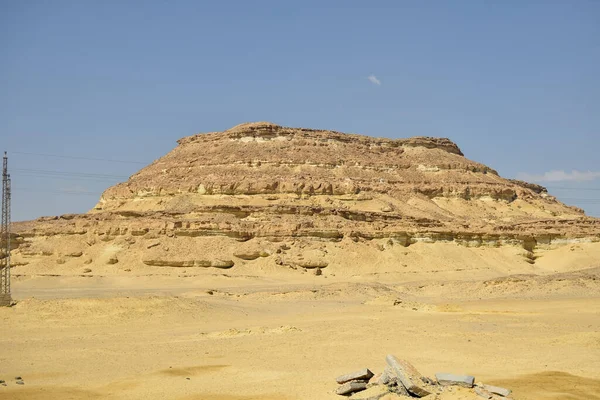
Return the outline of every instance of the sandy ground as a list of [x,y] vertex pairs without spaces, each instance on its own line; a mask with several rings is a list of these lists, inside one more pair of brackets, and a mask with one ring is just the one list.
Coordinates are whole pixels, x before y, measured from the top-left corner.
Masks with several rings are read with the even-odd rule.
[[[204,399],[227,400],[270,399],[336,399],[334,377],[366,366],[379,373],[385,366],[385,357],[388,352],[409,360],[425,375],[432,376],[437,372],[470,373],[479,381],[513,388],[515,399],[600,399],[600,267],[561,261],[561,249],[555,257],[563,267],[548,264],[538,275],[522,276],[497,272],[487,279],[476,274],[463,280],[438,279],[437,274],[401,279],[393,275],[315,276],[309,273],[290,276],[264,275],[237,276],[206,270],[193,275],[58,276],[17,274],[13,284],[16,306],[0,309],[0,379],[7,380],[7,386],[0,386],[0,399]],[[476,399],[466,391],[456,390],[444,394],[440,399]],[[14,377],[22,376],[26,385],[16,385]]]

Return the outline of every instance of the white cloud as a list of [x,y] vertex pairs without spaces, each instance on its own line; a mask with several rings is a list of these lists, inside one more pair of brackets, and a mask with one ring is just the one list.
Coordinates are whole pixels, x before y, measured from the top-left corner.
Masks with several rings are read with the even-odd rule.
[[381,85],[381,81],[375,76],[373,75],[369,75],[367,79],[371,82],[376,85]]
[[563,170],[553,170],[541,174],[517,173],[517,179],[534,182],[550,182],[571,181],[575,182],[586,181],[591,181],[596,179],[600,179],[600,171],[581,171],[573,170],[570,172],[566,172]]

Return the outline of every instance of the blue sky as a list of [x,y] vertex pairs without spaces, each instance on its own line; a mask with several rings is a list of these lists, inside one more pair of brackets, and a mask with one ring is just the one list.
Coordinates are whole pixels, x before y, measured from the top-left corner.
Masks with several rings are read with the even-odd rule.
[[[591,215],[600,216],[600,1],[473,1],[170,1],[0,1],[0,148],[9,151],[14,185],[13,218],[17,220],[88,210],[95,204],[101,191],[174,148],[176,139],[202,131],[223,130],[242,122],[264,120],[284,125],[331,129],[392,138],[421,135],[448,137],[457,142],[468,158],[488,164],[506,177],[524,177],[549,187],[550,192],[569,204],[578,205]],[[23,153],[46,154],[142,162],[138,164],[41,156]]]

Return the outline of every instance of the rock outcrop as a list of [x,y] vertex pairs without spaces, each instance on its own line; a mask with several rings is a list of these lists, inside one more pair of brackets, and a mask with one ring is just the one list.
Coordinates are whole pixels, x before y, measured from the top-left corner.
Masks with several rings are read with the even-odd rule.
[[15,224],[14,260],[30,267],[52,258],[75,264],[84,259],[115,268],[136,265],[187,268],[201,267],[234,268],[238,263],[265,262],[274,266],[298,268],[324,268],[333,263],[322,243],[379,241],[376,247],[381,251],[392,245],[407,247],[415,243],[453,242],[467,246],[523,246],[527,252],[529,261],[536,262],[532,252],[537,248],[573,242],[600,240],[600,220],[584,216],[582,210],[562,204],[541,186],[502,178],[491,168],[465,158],[458,146],[448,139],[417,137],[406,139],[386,139],[322,130],[289,128],[264,122],[239,125],[223,132],[199,134],[179,140],[178,147],[121,183],[106,190],[94,209],[85,214],[43,218]]

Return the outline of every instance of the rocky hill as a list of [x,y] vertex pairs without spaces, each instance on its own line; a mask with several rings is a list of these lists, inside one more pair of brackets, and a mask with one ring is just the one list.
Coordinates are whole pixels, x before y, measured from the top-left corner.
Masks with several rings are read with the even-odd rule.
[[440,243],[472,247],[512,247],[521,249],[519,261],[528,264],[536,263],[535,250],[572,243],[600,241],[600,220],[585,216],[582,210],[562,204],[539,185],[501,178],[492,168],[465,158],[457,145],[447,139],[420,137],[405,139],[385,139],[330,131],[285,127],[265,122],[238,125],[223,132],[199,134],[181,139],[175,149],[135,174],[127,181],[107,189],[94,209],[85,214],[51,217],[15,224],[14,264],[33,271],[51,271],[59,266],[78,272],[83,264],[96,267],[118,264],[120,270],[171,267],[206,267],[229,268],[255,262],[261,268],[321,269],[334,264],[338,270],[357,261],[344,256],[348,249],[361,249],[361,256],[374,264],[385,258],[392,269],[396,255],[384,255],[391,247],[406,248],[414,244]]

